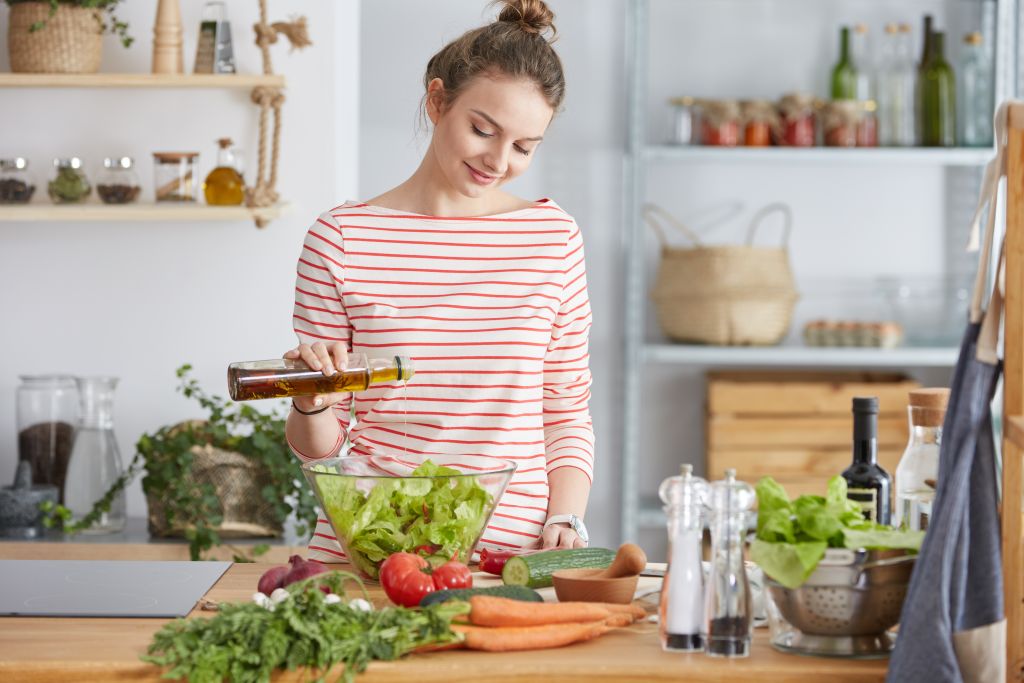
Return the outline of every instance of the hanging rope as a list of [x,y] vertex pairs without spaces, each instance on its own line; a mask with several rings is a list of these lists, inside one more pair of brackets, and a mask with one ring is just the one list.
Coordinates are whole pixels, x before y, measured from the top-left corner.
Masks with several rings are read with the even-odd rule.
[[[251,92],[251,100],[260,108],[257,171],[257,178],[254,186],[246,189],[246,205],[252,208],[273,206],[278,200],[276,189],[277,174],[280,146],[281,122],[281,108],[285,98],[281,88],[270,86],[258,86]],[[260,10],[260,22],[254,25],[256,36],[255,42],[261,51],[264,75],[273,75],[270,51],[270,46],[277,42],[280,33],[290,41],[292,51],[312,45],[308,35],[305,17],[299,17],[287,22],[268,23],[266,0],[259,0]],[[257,216],[255,220],[257,227],[264,228],[268,221]],[[272,139],[269,164],[267,151],[268,138],[272,133]],[[271,134],[269,119],[273,115],[273,129]]]

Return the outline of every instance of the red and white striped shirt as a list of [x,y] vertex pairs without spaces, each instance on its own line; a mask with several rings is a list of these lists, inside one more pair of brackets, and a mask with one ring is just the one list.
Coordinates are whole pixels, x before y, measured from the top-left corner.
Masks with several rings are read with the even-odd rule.
[[[356,419],[348,435],[350,455],[396,452],[474,454],[514,461],[518,467],[483,535],[480,546],[515,548],[535,546],[547,514],[549,472],[562,467],[576,467],[593,479],[594,435],[588,406],[591,380],[588,346],[591,313],[586,284],[583,241],[575,220],[548,198],[526,208],[487,217],[435,217],[349,202],[321,215],[308,230],[298,264],[293,324],[300,343],[341,341],[370,357],[411,356],[416,373],[404,389],[401,383],[374,385],[334,407],[343,435],[331,454],[295,453],[305,460],[333,455],[342,447],[354,398]],[[334,562],[344,556],[330,526],[321,513],[309,546],[311,558]]]

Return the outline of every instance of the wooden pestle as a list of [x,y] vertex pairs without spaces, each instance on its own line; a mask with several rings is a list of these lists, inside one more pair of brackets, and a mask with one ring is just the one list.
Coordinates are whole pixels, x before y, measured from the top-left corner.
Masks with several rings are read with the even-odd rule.
[[640,547],[632,543],[625,543],[620,546],[612,563],[609,567],[586,578],[591,579],[606,579],[630,577],[639,575],[645,568],[647,563],[646,553]]

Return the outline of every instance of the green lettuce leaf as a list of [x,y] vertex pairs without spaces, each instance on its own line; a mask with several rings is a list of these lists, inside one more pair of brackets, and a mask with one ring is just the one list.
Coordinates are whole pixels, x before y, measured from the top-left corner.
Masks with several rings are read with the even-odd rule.
[[788,588],[795,588],[802,584],[813,572],[824,555],[828,545],[824,542],[784,543],[773,543],[755,539],[751,546],[751,559],[762,569],[764,573]]

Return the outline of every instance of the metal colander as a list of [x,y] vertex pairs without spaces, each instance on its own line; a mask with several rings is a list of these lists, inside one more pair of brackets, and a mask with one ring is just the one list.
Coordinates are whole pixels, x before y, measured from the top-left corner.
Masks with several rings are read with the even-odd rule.
[[784,619],[803,634],[821,636],[872,636],[884,633],[898,623],[904,598],[908,587],[915,557],[901,550],[877,551],[829,549],[817,568],[803,585],[791,590],[770,579],[766,579],[773,601]]

